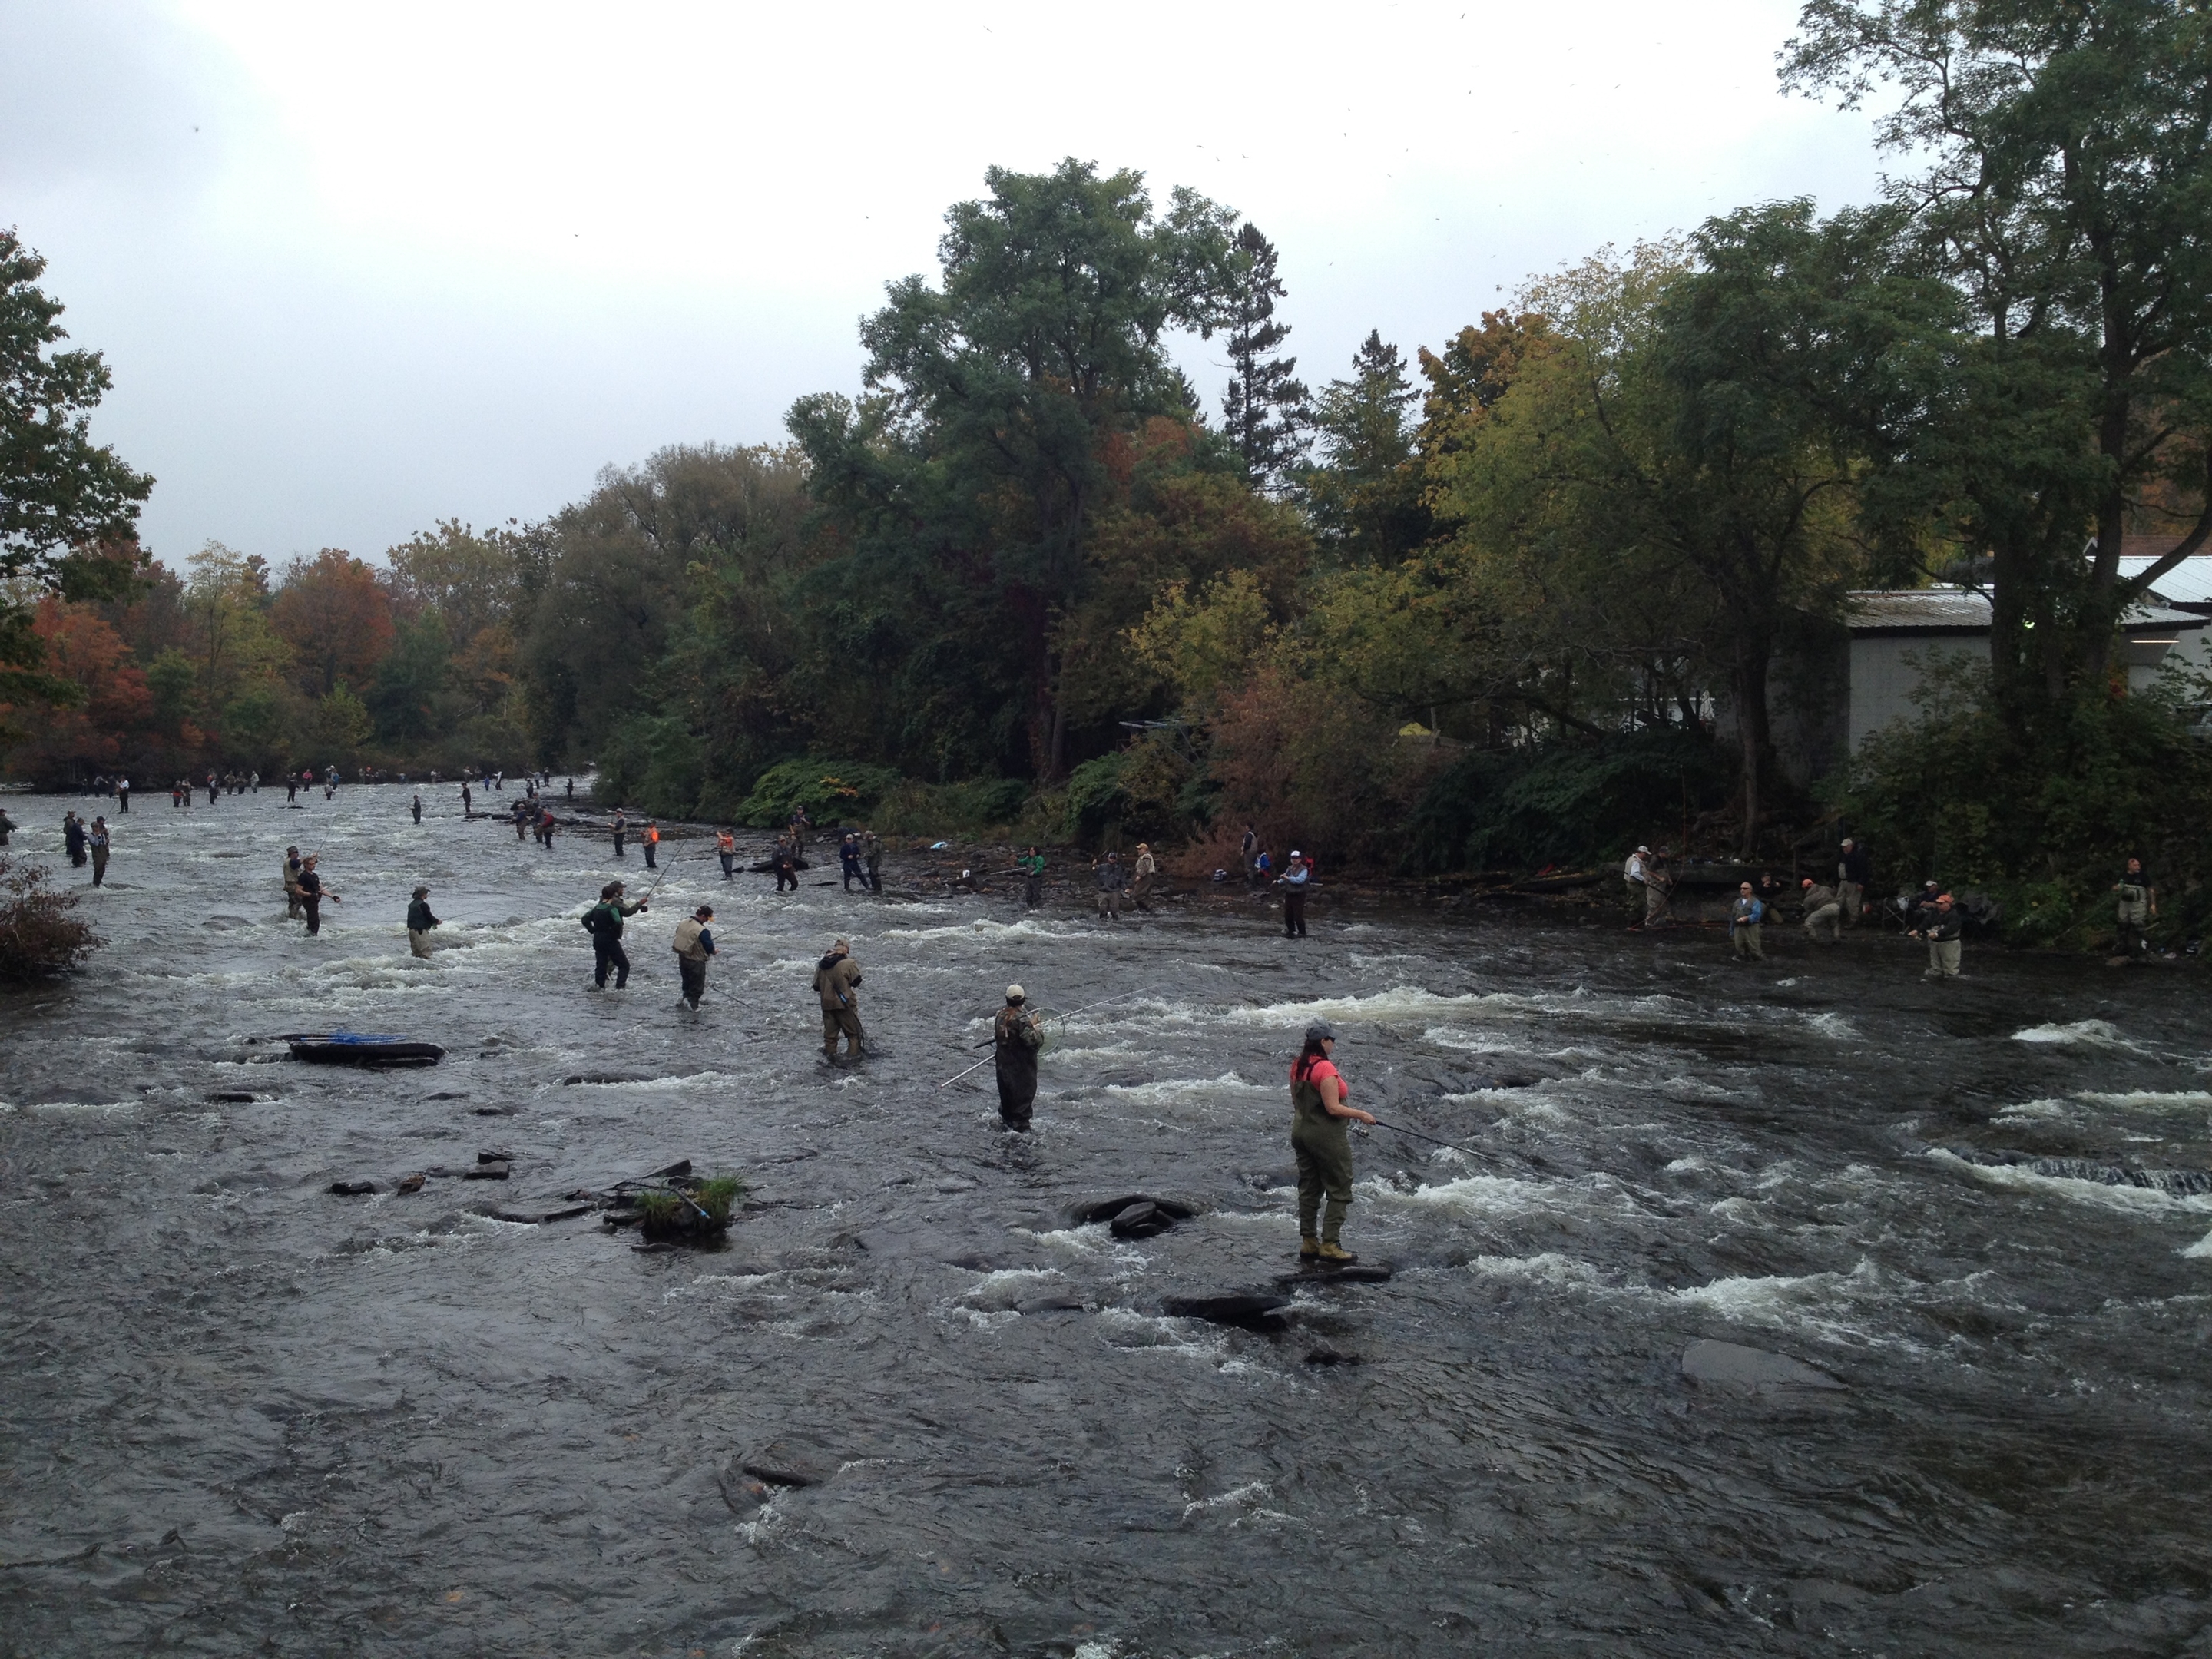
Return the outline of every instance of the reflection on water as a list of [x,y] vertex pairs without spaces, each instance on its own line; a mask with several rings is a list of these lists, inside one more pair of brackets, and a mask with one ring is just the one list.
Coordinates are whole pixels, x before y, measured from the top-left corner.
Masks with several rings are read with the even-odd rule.
[[[1737,972],[1715,933],[1633,937],[1547,918],[1459,921],[1316,905],[1311,939],[1283,942],[1259,911],[1124,921],[808,888],[786,898],[674,845],[653,912],[630,924],[631,989],[594,995],[579,912],[621,865],[577,836],[546,853],[437,799],[420,829],[393,787],[286,807],[272,793],[180,812],[146,801],[119,823],[112,884],[88,900],[110,944],[81,982],[0,1004],[0,1255],[7,1291],[0,1620],[9,1652],[1073,1653],[2177,1652],[2209,1623],[2200,1508],[2212,1199],[2030,1168],[2203,1170],[2212,1136],[2212,1074],[2197,976],[1970,952],[1966,981],[1928,987],[1908,946],[1869,939]],[[1381,1131],[1362,1139],[1348,1243],[1398,1267],[1389,1285],[1299,1284],[1280,1330],[1218,1328],[1164,1315],[1164,1298],[1269,1287],[1296,1249],[1282,1074],[1305,1021],[1330,1018],[1356,1100],[1459,1150]],[[724,1252],[639,1254],[586,1219],[528,1226],[491,1217],[683,1158],[749,1175],[752,1201]],[[1011,978],[1060,1007],[1121,996],[1055,1030],[1031,1138],[1002,1134],[985,1072],[950,1091]],[[434,1037],[451,1051],[436,1071],[365,1076],[296,1066],[252,1036],[342,1025]],[[1699,1337],[1788,1352],[1850,1385],[1807,1399],[1701,1389],[1679,1367]],[[823,1066],[809,976],[833,934],[854,939],[874,1056],[851,1071]],[[1141,1242],[1066,1223],[1071,1204],[1145,1190],[1200,1205],[1199,1218]],[[702,1016],[679,1012],[666,933],[704,897],[722,948]],[[287,841],[320,849],[336,904],[318,941],[284,920],[276,870]],[[509,1151],[514,1177],[340,1200],[329,1182],[466,1164]],[[431,963],[410,960],[399,922],[418,879],[447,922]],[[763,1482],[762,1459],[802,1462],[814,1485]]]

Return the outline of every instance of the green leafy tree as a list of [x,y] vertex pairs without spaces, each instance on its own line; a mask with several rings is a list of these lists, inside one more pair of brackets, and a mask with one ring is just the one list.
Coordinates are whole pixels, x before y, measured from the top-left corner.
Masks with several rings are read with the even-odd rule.
[[135,531],[140,505],[150,493],[154,479],[131,469],[111,448],[91,441],[88,416],[112,384],[109,371],[97,351],[50,349],[68,336],[57,322],[64,307],[35,285],[46,264],[10,230],[0,230],[0,703],[72,702],[80,690],[67,677],[41,674],[45,652],[33,625],[36,600],[44,593],[75,601],[113,599],[129,591],[146,562]]
[[[1785,82],[1859,106],[1881,89],[1882,142],[1917,164],[1891,191],[1912,214],[1931,264],[1952,283],[1971,314],[1975,336],[1948,397],[1932,406],[1911,462],[1923,480],[1945,485],[1944,526],[1967,553],[1992,558],[1994,690],[2015,728],[2077,688],[2102,696],[2118,617],[2173,562],[2203,546],[2212,520],[2212,16],[2197,0],[1811,0],[1783,62]],[[2166,560],[2131,581],[2118,574],[2124,531],[2179,499],[2180,537]]]
[[452,653],[444,617],[438,610],[427,610],[413,621],[398,624],[396,645],[376,665],[374,681],[365,701],[371,712],[379,739],[392,744],[419,744],[440,735],[447,724],[441,708],[451,676]]
[[[1462,453],[1438,463],[1445,497],[1471,543],[1528,568],[1540,582],[1564,572],[1569,591],[1614,591],[1634,602],[1670,594],[1710,601],[1693,650],[1724,684],[1741,752],[1742,848],[1756,849],[1772,753],[1768,684],[1778,642],[1791,617],[1833,616],[1869,558],[1858,507],[1869,453],[1922,405],[1927,368],[1916,343],[1938,333],[1947,295],[1894,270],[1887,221],[1848,215],[1820,226],[1808,204],[1790,202],[1711,221],[1690,240],[1688,264],[1671,248],[1644,248],[1625,267],[1598,259],[1540,286],[1532,298],[1561,336],[1558,347],[1533,356]],[[1613,611],[1625,630],[1662,621],[1631,604]]]
[[1189,420],[1190,389],[1165,358],[1164,336],[1179,327],[1207,334],[1224,322],[1235,280],[1228,212],[1180,188],[1159,215],[1135,172],[1105,174],[1071,158],[1049,173],[987,173],[988,198],[957,204],[948,214],[937,289],[918,276],[890,285],[888,305],[861,325],[870,397],[856,406],[834,397],[800,399],[789,424],[811,463],[814,487],[840,532],[856,544],[850,574],[900,605],[901,616],[854,606],[844,622],[856,657],[911,656],[900,646],[918,618],[965,608],[978,625],[958,702],[981,714],[983,729],[933,696],[922,709],[940,729],[972,730],[975,747],[1000,747],[1009,735],[1008,693],[1038,776],[1055,779],[1065,770],[1071,713],[1061,691],[1056,616],[1080,606],[1095,568],[1086,556],[1095,514],[1115,489],[1115,445],[1153,416]]
[[355,758],[374,733],[374,721],[367,705],[342,681],[315,703],[311,734],[326,758],[349,760]]

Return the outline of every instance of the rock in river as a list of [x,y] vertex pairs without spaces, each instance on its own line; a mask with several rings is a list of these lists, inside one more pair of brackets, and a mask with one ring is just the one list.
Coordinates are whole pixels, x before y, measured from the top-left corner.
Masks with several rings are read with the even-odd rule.
[[1847,1386],[1828,1374],[1786,1356],[1724,1341],[1704,1340],[1691,1343],[1681,1356],[1681,1374],[1698,1383],[1752,1391],[1782,1389],[1840,1390]]
[[1263,1325],[1289,1305],[1292,1298],[1280,1291],[1247,1291],[1192,1297],[1170,1297],[1164,1299],[1163,1310],[1171,1316],[1196,1318],[1212,1323],[1250,1327]]

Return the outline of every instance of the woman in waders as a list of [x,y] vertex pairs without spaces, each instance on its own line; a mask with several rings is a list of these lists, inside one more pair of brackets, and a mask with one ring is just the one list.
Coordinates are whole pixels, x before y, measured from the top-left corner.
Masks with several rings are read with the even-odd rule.
[[[1327,1023],[1317,1022],[1307,1027],[1304,1048],[1290,1074],[1294,1116],[1291,1139],[1297,1170],[1301,1261],[1331,1266],[1348,1265],[1358,1259],[1340,1246],[1340,1227],[1352,1195],[1352,1164],[1346,1123],[1347,1120],[1373,1125],[1373,1115],[1347,1104],[1346,1086],[1331,1058],[1334,1033]],[[1317,1237],[1316,1222],[1326,1194],[1327,1213]]]

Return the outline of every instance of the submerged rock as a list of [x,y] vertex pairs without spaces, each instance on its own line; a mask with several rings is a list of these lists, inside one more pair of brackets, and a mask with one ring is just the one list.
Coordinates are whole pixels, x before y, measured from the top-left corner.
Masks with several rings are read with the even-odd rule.
[[1322,1366],[1356,1365],[1363,1363],[1362,1357],[1357,1353],[1343,1352],[1324,1346],[1308,1352],[1304,1357],[1304,1364]]
[[2139,1169],[2067,1157],[2041,1157],[2014,1152],[1992,1152],[1965,1147],[1946,1149],[1960,1160],[1984,1167],[2016,1168],[2048,1178],[2076,1180],[2111,1186],[2127,1186],[2186,1196],[2212,1194],[2212,1172],[2194,1170]]
[[1388,1282],[1393,1276],[1394,1267],[1388,1262],[1363,1262],[1338,1267],[1316,1263],[1280,1276],[1275,1281],[1281,1285],[1289,1286],[1334,1283],[1373,1284]]
[[1193,1297],[1170,1297],[1164,1299],[1163,1310],[1171,1316],[1196,1318],[1212,1323],[1253,1328],[1268,1322],[1291,1304],[1291,1297],[1279,1291],[1246,1291]]
[[821,1485],[836,1473],[839,1461],[815,1443],[796,1437],[780,1437],[746,1455],[738,1463],[740,1472],[772,1486],[805,1487]]
[[1691,1343],[1681,1356],[1681,1374],[1698,1383],[1754,1391],[1774,1389],[1842,1390],[1847,1386],[1829,1374],[1783,1355],[1724,1341],[1703,1340]]

